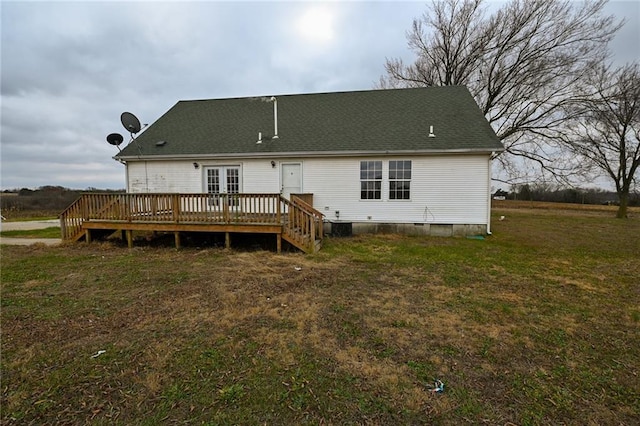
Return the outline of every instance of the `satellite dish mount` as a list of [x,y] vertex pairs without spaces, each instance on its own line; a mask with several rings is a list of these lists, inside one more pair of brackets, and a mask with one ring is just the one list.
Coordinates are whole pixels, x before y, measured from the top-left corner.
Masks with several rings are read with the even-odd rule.
[[119,147],[120,143],[121,145],[124,139],[122,135],[118,133],[112,133],[108,135],[106,139],[108,143],[117,147],[120,152],[121,150]]

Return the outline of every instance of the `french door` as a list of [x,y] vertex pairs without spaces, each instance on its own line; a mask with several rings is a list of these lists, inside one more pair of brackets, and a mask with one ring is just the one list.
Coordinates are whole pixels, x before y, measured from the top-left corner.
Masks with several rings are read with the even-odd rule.
[[[213,195],[211,203],[214,205],[219,205],[220,195],[223,194],[236,194],[240,193],[241,181],[240,166],[218,166],[216,167],[207,167],[205,176],[207,193],[212,194]],[[227,198],[229,206],[238,206],[239,202],[238,197],[228,196]]]

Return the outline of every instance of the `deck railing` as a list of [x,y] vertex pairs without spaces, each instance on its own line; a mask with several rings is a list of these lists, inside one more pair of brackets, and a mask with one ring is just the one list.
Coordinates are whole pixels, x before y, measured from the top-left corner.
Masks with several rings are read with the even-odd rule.
[[283,235],[299,243],[322,239],[322,214],[301,199],[287,200],[279,194],[202,194],[145,193],[141,194],[127,193],[111,194],[84,194],[60,215],[62,238],[66,240],[77,239],[83,232],[82,223],[88,221],[105,221],[119,223],[226,224],[224,225],[271,224],[283,225]]

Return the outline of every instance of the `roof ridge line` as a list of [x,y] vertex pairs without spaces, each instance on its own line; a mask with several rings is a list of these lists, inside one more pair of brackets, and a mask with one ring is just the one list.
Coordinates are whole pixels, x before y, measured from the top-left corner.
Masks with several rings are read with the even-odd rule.
[[243,96],[216,98],[184,99],[179,100],[178,103],[183,102],[201,102],[216,101],[239,100],[249,100],[253,99],[260,100],[264,98],[277,97],[293,97],[304,96],[325,95],[348,94],[360,94],[376,92],[395,92],[404,91],[441,90],[455,88],[463,88],[467,89],[467,87],[463,85],[448,85],[444,86],[434,86],[414,87],[400,88],[378,89],[363,89],[353,90],[331,91],[316,92],[296,93],[286,93],[265,95]]

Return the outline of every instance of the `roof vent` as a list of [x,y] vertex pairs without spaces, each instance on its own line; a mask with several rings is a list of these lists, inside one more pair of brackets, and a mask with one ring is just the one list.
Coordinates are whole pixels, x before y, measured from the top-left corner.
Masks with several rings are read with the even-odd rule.
[[433,125],[431,125],[429,129],[429,132],[428,137],[431,138],[435,138],[434,130],[433,129]]
[[159,147],[163,146],[167,143],[166,142],[165,140],[159,140],[161,141],[157,141],[155,145]]
[[258,142],[257,140],[256,144],[261,144],[262,142],[262,132],[258,132]]

